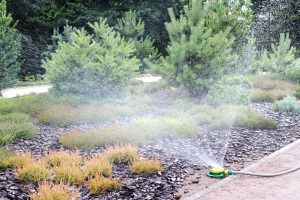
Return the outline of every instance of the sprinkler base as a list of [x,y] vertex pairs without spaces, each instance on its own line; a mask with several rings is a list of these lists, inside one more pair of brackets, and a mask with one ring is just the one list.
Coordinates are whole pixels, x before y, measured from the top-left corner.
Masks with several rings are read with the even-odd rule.
[[207,175],[212,178],[221,179],[222,179],[229,175],[232,175],[232,171],[230,170],[229,170],[222,168],[212,168],[208,173]]

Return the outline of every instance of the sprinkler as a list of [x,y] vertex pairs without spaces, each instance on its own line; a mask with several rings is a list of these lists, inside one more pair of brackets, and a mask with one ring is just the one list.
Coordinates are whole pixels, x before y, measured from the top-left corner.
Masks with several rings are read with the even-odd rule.
[[236,171],[225,169],[221,167],[212,168],[208,173],[207,175],[212,178],[214,178],[221,179],[226,177],[230,175],[238,174],[245,175],[255,176],[264,177],[272,177],[284,175],[290,173],[291,173],[300,169],[300,166],[293,168],[288,170],[276,173],[267,174],[263,173],[243,172],[245,171]]

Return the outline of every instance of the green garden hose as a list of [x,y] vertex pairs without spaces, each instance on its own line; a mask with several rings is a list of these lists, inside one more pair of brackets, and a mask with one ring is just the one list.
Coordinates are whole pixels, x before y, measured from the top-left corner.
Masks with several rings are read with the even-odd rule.
[[294,172],[298,170],[300,170],[300,166],[298,166],[296,167],[285,171],[274,173],[269,174],[265,173],[254,173],[250,172],[238,171],[229,170],[222,168],[215,168],[211,169],[208,173],[208,176],[214,178],[223,178],[229,175],[237,174],[244,175],[256,176],[263,177],[272,177],[279,176]]

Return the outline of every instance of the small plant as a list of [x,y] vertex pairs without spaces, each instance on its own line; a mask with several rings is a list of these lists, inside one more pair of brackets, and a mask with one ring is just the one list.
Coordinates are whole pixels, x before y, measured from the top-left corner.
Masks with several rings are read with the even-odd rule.
[[19,169],[17,173],[17,177],[21,180],[27,183],[30,182],[36,182],[43,181],[47,180],[50,176],[51,175],[51,171],[48,169],[46,164],[42,162],[34,161],[35,162],[26,163],[23,167]]
[[4,148],[0,148],[0,170],[4,168],[7,168],[8,167],[8,163],[7,160],[14,155],[13,152],[10,151]]
[[106,150],[105,155],[105,157],[112,163],[116,164],[125,163],[131,163],[138,159],[138,152],[136,147],[131,145],[127,145],[123,146],[118,146],[110,147]]
[[80,165],[82,161],[82,157],[77,153],[69,153],[65,151],[61,150],[62,151],[55,152],[51,152],[47,155],[45,156],[45,160],[50,167],[60,166],[64,164],[72,165],[73,166],[78,166]]
[[155,173],[163,171],[163,167],[160,161],[158,160],[139,160],[132,163],[132,172],[138,174],[155,174]]
[[8,158],[3,160],[3,164],[7,167],[14,168],[14,169],[18,169],[22,168],[26,165],[30,163],[34,163],[35,162],[32,158],[30,154],[23,154],[21,155],[16,155],[9,157]]
[[93,157],[93,158],[87,161],[84,167],[84,173],[88,175],[89,176],[95,177],[97,176],[110,177],[112,173],[112,166],[110,162],[106,159],[101,157]]
[[59,183],[61,182],[73,185],[78,185],[82,184],[86,176],[79,168],[80,167],[73,166],[68,164],[64,164],[59,166],[54,169],[55,175],[54,179],[55,181],[55,182]]
[[286,113],[300,114],[300,106],[296,98],[295,97],[287,96],[289,97],[285,97],[283,100],[275,102],[273,106],[276,111],[283,113],[288,112]]
[[74,200],[79,199],[78,196],[78,191],[71,191],[67,185],[61,183],[56,185],[50,184],[49,182],[45,182],[41,184],[39,184],[39,193],[37,194],[30,194],[30,199],[33,200]]
[[107,191],[114,190],[118,190],[121,188],[121,184],[118,181],[107,178],[102,177],[98,176],[89,180],[88,187],[91,193],[95,195],[99,195],[104,193]]
[[296,90],[294,94],[295,97],[299,100],[300,100],[300,88],[296,89]]

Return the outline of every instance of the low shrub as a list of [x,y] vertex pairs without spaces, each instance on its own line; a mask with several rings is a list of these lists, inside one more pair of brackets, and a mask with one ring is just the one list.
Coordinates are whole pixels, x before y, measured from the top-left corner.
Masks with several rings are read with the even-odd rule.
[[115,164],[126,163],[131,163],[138,159],[138,152],[136,147],[131,145],[126,145],[124,146],[117,146],[109,147],[106,151],[104,155],[110,162]]
[[250,82],[245,78],[239,77],[229,77],[231,78],[227,78],[219,83],[215,84],[211,86],[206,97],[206,102],[211,105],[215,105],[234,104],[248,104],[250,101],[249,96],[250,90],[252,86]]
[[163,167],[160,161],[158,160],[140,160],[133,162],[131,168],[132,168],[132,172],[138,174],[155,174],[155,173],[163,171]]
[[27,139],[32,137],[36,135],[37,133],[37,128],[30,123],[23,123],[19,124],[13,123],[9,123],[5,122],[7,123],[0,123],[0,146],[5,146],[3,145],[9,144],[19,139]]
[[0,170],[8,167],[8,163],[7,160],[14,155],[13,152],[10,151],[4,148],[0,148]]
[[88,183],[88,187],[91,193],[95,195],[99,195],[105,193],[106,191],[117,190],[121,189],[121,185],[118,181],[107,178],[102,177],[98,176],[97,177],[90,179]]
[[86,177],[86,175],[77,167],[73,165],[65,164],[59,166],[54,169],[55,174],[54,178],[55,182],[59,183],[61,182],[73,185],[78,185],[82,184]]
[[298,90],[295,90],[294,96],[299,100],[300,100],[300,88],[296,89]]
[[68,186],[69,185],[61,184],[63,183],[57,184],[50,184],[49,182],[45,182],[41,184],[39,184],[38,194],[31,194],[29,195],[31,200],[75,200],[80,198],[78,198],[79,196],[78,191],[70,190]]
[[26,163],[23,167],[19,169],[17,173],[17,177],[21,180],[27,183],[30,182],[36,182],[43,181],[47,180],[50,176],[51,175],[51,171],[48,169],[46,164],[42,162],[34,161],[35,162]]
[[286,113],[300,114],[300,105],[295,97],[287,96],[289,97],[285,97],[283,100],[275,102],[273,105],[274,109],[275,110],[282,113],[288,112]]
[[143,144],[156,137],[166,136],[175,137],[191,136],[198,133],[198,128],[197,124],[192,118],[173,117],[162,117],[152,118],[144,118],[129,122],[129,123],[124,125],[114,126],[99,127],[85,132],[81,131],[72,131],[65,134],[60,137],[60,141],[63,145],[71,148],[90,149],[100,145],[120,144],[124,144],[133,143]]
[[85,174],[92,177],[101,176],[106,177],[110,177],[112,173],[112,166],[110,162],[106,159],[98,156],[99,157],[94,157],[89,160],[85,163],[84,169],[83,169]]
[[23,154],[21,155],[16,155],[9,157],[8,158],[3,160],[3,164],[7,167],[14,168],[14,169],[18,169],[22,168],[26,165],[32,163],[34,163],[34,161],[31,156],[30,154]]
[[61,150],[62,151],[54,152],[50,152],[47,156],[46,154],[45,158],[44,158],[47,163],[50,167],[60,166],[64,164],[67,164],[73,166],[79,166],[81,163],[83,159],[82,158],[78,153],[69,153],[65,151]]

